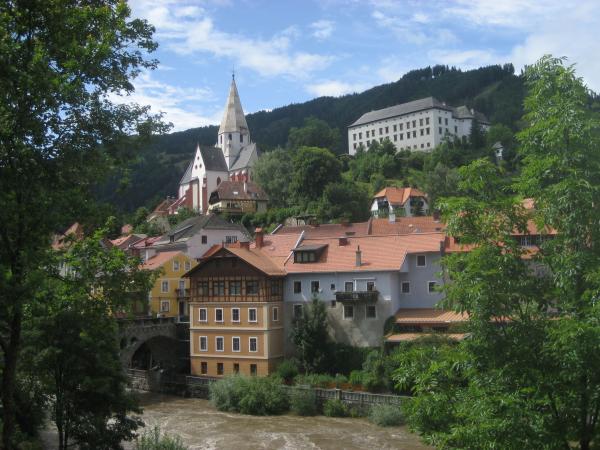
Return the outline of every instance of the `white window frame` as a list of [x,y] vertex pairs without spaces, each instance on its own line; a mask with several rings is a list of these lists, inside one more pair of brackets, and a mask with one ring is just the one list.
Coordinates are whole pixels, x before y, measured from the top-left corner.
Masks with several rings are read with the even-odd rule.
[[[343,312],[342,312],[344,321],[345,320],[353,320],[355,315],[354,306],[355,305],[343,305]],[[346,309],[348,308],[352,308],[352,316],[350,317],[346,317]]]
[[185,288],[185,280],[179,280],[178,285],[178,289],[183,290],[184,292]]
[[191,262],[189,261],[185,261],[184,266],[186,272],[190,270],[191,270]]
[[[257,323],[258,321],[258,319],[257,308],[248,308],[248,322],[251,323]],[[251,311],[253,310],[255,314],[255,320],[251,320]]]
[[438,285],[438,282],[434,280],[432,280],[427,282],[427,290],[428,294],[435,294],[439,293],[435,290],[431,291],[430,288],[430,284],[433,283],[434,283],[435,287]]
[[[401,284],[401,294],[405,295],[409,295],[411,292],[410,281],[402,281]],[[406,292],[404,292],[403,287],[406,283],[408,286],[408,291]]]
[[[232,352],[241,352],[241,338],[238,336],[233,336],[232,339]],[[237,338],[238,346],[238,350],[235,350],[235,346],[234,343]]]
[[[207,308],[204,308],[202,307],[198,309],[198,321],[201,322],[205,323],[208,322],[208,312]],[[202,319],[202,311],[204,311],[204,313],[205,319]]]
[[[424,268],[427,267],[427,258],[425,254],[420,254],[416,255],[416,267],[420,268]],[[419,265],[419,257],[421,257],[422,256],[425,260],[425,264],[423,265]]]
[[[170,312],[170,300],[161,300],[160,303],[160,313]],[[167,306],[166,309],[162,306],[165,305]]]
[[[320,293],[321,291],[320,280],[311,280],[310,285],[311,294]],[[317,284],[317,288],[315,292],[315,290],[313,290],[313,283],[315,283]]]
[[[248,348],[250,353],[257,353],[258,351],[258,338],[256,337],[249,337],[249,346]],[[252,350],[252,344],[251,344],[253,339],[255,340],[256,344],[256,349],[254,350]]]
[[[215,339],[215,352],[224,352],[224,337],[222,336],[216,336]],[[219,344],[218,346],[219,339],[220,339],[223,345],[221,350],[219,350]]]
[[[239,323],[241,318],[241,315],[240,308],[239,308],[236,307],[231,309],[231,321],[234,323]],[[238,319],[236,320],[234,320],[234,316],[233,311],[236,310],[237,310],[238,314]]]
[[[215,308],[215,322],[218,323],[223,323],[224,321],[224,315],[223,308]],[[217,317],[217,312],[220,311],[221,311],[221,320],[218,320]]]
[[[208,352],[208,336],[199,336],[199,351],[202,352]],[[202,340],[204,339],[205,344],[206,344],[204,349],[202,345]]]
[[[161,293],[168,293],[170,288],[170,284],[168,280],[161,280]],[[165,291],[165,287],[166,285],[166,289]]]
[[272,321],[274,322],[278,322],[279,320],[279,307],[274,306],[272,310]]
[[173,260],[173,271],[176,272],[180,270],[180,264],[179,260]]
[[[295,280],[293,283],[293,293],[296,294],[302,294],[302,281],[300,280]],[[299,289],[298,293],[297,291],[296,293],[296,283],[298,283]]]
[[[365,318],[370,320],[374,320],[377,319],[378,315],[377,314],[377,310],[376,305],[365,305]],[[375,309],[375,316],[373,317],[369,317],[367,313],[370,306],[374,307]]]

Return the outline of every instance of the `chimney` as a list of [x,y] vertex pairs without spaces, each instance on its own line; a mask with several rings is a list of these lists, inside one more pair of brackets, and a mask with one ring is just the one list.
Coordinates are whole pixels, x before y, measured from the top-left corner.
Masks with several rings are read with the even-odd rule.
[[347,237],[340,237],[339,236],[338,241],[339,246],[346,246],[348,244],[348,240]]
[[360,267],[362,264],[362,253],[360,249],[360,246],[358,246],[356,252],[356,267]]
[[396,221],[395,213],[391,212],[390,214],[389,212],[389,222],[391,223],[395,223]]
[[440,211],[436,209],[432,211],[434,212],[432,213],[434,222],[440,222]]
[[255,233],[255,240],[256,248],[259,249],[263,247],[264,237],[263,229],[259,227],[260,228],[256,228]]

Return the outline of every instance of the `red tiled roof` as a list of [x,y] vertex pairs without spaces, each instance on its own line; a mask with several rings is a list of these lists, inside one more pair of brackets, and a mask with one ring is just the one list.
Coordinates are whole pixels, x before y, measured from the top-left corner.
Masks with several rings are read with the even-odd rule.
[[160,267],[164,264],[169,261],[178,254],[183,254],[179,251],[171,251],[169,252],[162,252],[158,253],[154,256],[146,261],[146,262],[140,266],[144,270],[154,270]]
[[[300,233],[293,234],[284,233],[286,234],[264,235],[263,240],[263,244],[260,250],[275,262],[279,268],[283,269],[286,261],[290,256],[293,248],[295,247],[300,237]],[[256,243],[251,244],[251,248],[256,248]]]
[[152,237],[148,237],[141,239],[130,246],[137,249],[139,249],[144,248],[152,245],[156,242],[161,239],[161,236],[156,236]]
[[188,276],[199,269],[210,260],[220,253],[225,252],[231,253],[267,275],[272,276],[283,276],[287,273],[279,265],[264,252],[259,249],[254,248],[248,248],[242,243],[237,243],[237,245],[213,245],[202,257],[198,264],[183,276]]
[[396,323],[404,325],[425,325],[440,324],[459,323],[467,321],[469,317],[467,313],[459,313],[451,311],[433,308],[409,308],[405,309],[399,309],[395,315]]
[[[301,245],[328,245],[321,253],[318,261],[307,263],[295,263],[293,258],[288,258],[284,268],[290,273],[349,271],[393,271],[400,270],[404,262],[406,254],[426,252],[440,252],[440,244],[444,239],[444,235],[440,233],[430,233],[428,234],[402,235],[374,236],[348,237],[345,245],[340,245],[339,239],[304,239]],[[361,265],[356,267],[356,253],[359,247],[361,252]]]
[[82,225],[77,222],[75,222],[62,234],[55,235],[53,239],[52,247],[54,250],[58,250],[62,249],[65,245],[68,238],[77,241],[83,239],[84,235],[84,231]]
[[386,187],[379,192],[373,197],[374,199],[381,198],[385,197],[390,204],[397,205],[403,205],[412,197],[426,197],[426,194],[418,189],[407,187],[409,188]]
[[386,342],[394,343],[401,342],[413,341],[421,338],[434,336],[445,337],[454,340],[462,340],[468,335],[465,333],[400,333],[396,334],[393,334],[386,337]]
[[418,216],[414,217],[396,217],[394,222],[390,222],[389,219],[379,218],[373,218],[371,226],[371,235],[407,234],[416,233],[420,233],[441,232],[445,230],[445,225],[439,221],[434,220],[433,216]]
[[218,196],[218,200],[244,200],[267,201],[268,197],[262,188],[253,182],[231,181],[224,181],[219,184],[217,188],[213,193],[216,192]]
[[297,235],[304,232],[305,238],[322,238],[348,236],[358,236],[367,235],[369,230],[369,222],[360,222],[358,223],[334,224],[306,225],[302,226],[284,226],[278,229],[274,235],[293,234]]

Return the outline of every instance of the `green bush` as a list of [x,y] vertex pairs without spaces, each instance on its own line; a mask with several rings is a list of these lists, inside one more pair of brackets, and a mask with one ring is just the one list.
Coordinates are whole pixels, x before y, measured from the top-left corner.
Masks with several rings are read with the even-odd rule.
[[349,413],[348,409],[344,403],[340,400],[336,399],[329,399],[324,403],[323,410],[324,415],[330,417],[347,417]]
[[345,376],[341,374],[336,374],[333,381],[334,381],[336,388],[340,388],[342,384],[344,384],[348,383],[348,378]]
[[294,378],[299,374],[298,366],[295,361],[291,360],[285,360],[278,365],[276,372],[278,376],[288,383],[294,380]]
[[349,382],[354,386],[358,386],[363,384],[364,373],[360,370],[354,370],[350,373]]
[[138,439],[136,443],[135,450],[187,450],[188,447],[185,446],[179,436],[171,436],[167,434],[161,434],[159,426],[155,426],[154,428],[145,431]]
[[403,417],[400,406],[396,405],[380,404],[372,406],[368,417],[371,422],[379,426],[385,427],[390,426],[400,426],[403,422]]
[[228,412],[239,412],[239,407],[240,401],[247,389],[249,382],[248,378],[238,375],[232,375],[224,378],[209,385],[209,391],[210,399],[213,404],[218,410]]
[[290,407],[291,411],[300,416],[313,416],[317,414],[317,401],[315,393],[312,389],[294,389],[290,396]]
[[303,385],[310,385],[308,386],[327,388],[331,384],[335,382],[335,378],[329,375],[325,374],[318,374],[311,373],[297,376],[295,380],[296,384]]
[[289,404],[287,393],[282,385],[282,380],[279,378],[265,378],[253,377],[248,382],[239,402],[239,411],[244,414],[259,415],[265,415],[280,414],[288,410]]

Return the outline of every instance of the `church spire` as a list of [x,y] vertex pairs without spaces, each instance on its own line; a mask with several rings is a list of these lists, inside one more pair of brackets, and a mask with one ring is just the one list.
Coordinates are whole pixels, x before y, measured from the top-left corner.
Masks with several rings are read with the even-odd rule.
[[241,104],[235,81],[235,74],[232,72],[232,79],[229,94],[224,113],[219,130],[218,134],[236,132],[244,134],[248,134],[248,127]]

